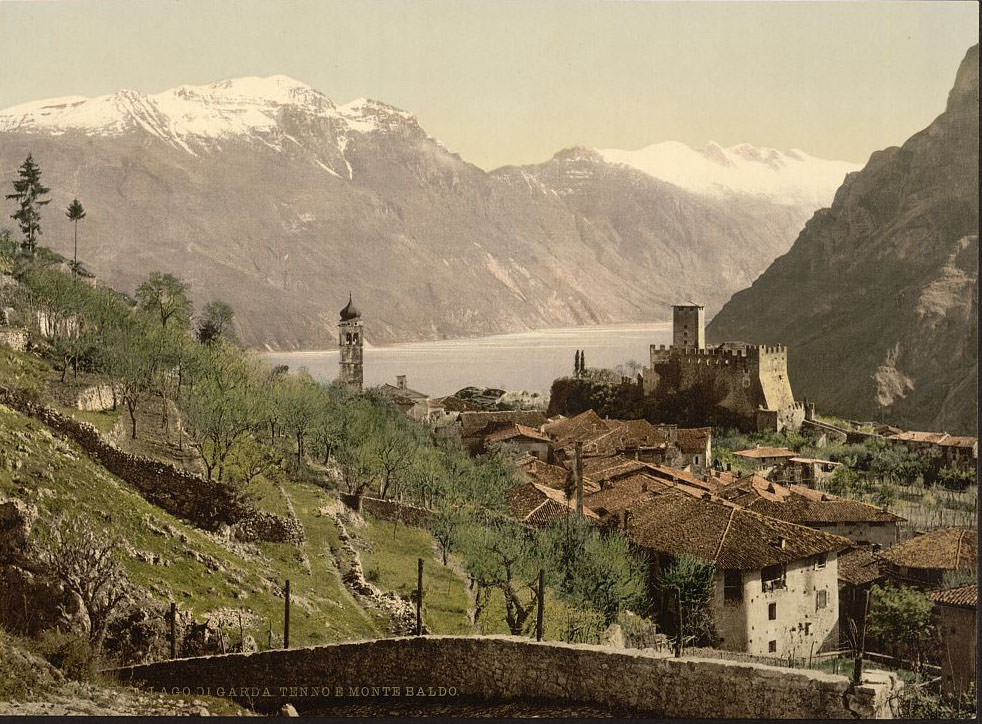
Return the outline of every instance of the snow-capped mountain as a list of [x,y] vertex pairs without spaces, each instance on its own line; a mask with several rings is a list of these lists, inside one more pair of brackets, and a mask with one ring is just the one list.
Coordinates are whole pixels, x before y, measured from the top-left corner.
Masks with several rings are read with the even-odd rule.
[[669,141],[655,144],[636,150],[603,149],[599,151],[606,161],[630,166],[654,177],[696,193],[720,196],[732,194],[745,194],[765,198],[777,203],[795,205],[810,204],[817,208],[828,205],[847,174],[859,170],[862,165],[844,161],[819,159],[796,149],[785,151],[746,144],[725,148],[712,141],[699,150],[679,142]]
[[[445,338],[547,327],[662,319],[677,299],[700,299],[712,313],[781,254],[818,206],[816,201],[773,200],[771,187],[735,195],[633,167],[589,149],[562,150],[546,163],[485,172],[461,159],[425,133],[411,113],[364,98],[340,106],[324,94],[286,76],[229,80],[150,94],[123,91],[96,98],[73,97],[30,103],[0,111],[0,182],[6,187],[28,152],[39,162],[56,210],[78,196],[88,213],[80,229],[80,259],[108,283],[130,292],[153,269],[188,278],[198,304],[220,297],[236,308],[240,336],[248,343],[281,349],[332,345],[338,305],[351,289],[365,315],[369,342]],[[71,250],[69,228],[57,213],[43,214],[41,242],[63,252]],[[9,217],[12,202],[0,198],[0,217]]]

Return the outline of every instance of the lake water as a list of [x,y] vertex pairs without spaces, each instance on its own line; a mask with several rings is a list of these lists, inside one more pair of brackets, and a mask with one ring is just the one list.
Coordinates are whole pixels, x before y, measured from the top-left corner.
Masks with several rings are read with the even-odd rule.
[[[395,384],[397,375],[406,375],[408,387],[432,396],[444,396],[470,385],[547,394],[554,378],[572,374],[575,350],[583,349],[587,367],[612,367],[633,360],[646,365],[649,359],[649,345],[671,343],[671,322],[550,329],[473,338],[364,347],[364,380],[366,387],[386,383]],[[335,379],[338,372],[338,350],[266,353],[271,364],[287,364],[293,370],[305,369],[316,379],[326,381]]]

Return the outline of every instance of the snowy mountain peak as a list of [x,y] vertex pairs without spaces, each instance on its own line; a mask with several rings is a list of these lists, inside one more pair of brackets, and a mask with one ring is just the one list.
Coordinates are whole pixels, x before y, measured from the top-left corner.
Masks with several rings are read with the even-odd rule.
[[661,180],[697,193],[718,196],[737,194],[754,196],[785,204],[810,204],[817,208],[829,205],[846,174],[861,169],[861,164],[816,158],[796,149],[786,151],[749,144],[741,144],[726,148],[713,141],[698,150],[676,141],[667,141],[636,150],[602,149],[598,151],[607,162],[629,166]]
[[182,85],[153,95],[127,89],[95,98],[74,96],[23,104],[0,111],[0,131],[57,134],[76,132],[92,135],[116,135],[135,130],[145,131],[171,144],[191,152],[216,140],[255,137],[265,140],[277,134],[283,111],[333,120],[343,136],[346,132],[369,133],[416,121],[411,114],[375,101],[360,99],[339,108],[324,94],[284,74],[267,77],[244,77],[224,80],[205,85]]

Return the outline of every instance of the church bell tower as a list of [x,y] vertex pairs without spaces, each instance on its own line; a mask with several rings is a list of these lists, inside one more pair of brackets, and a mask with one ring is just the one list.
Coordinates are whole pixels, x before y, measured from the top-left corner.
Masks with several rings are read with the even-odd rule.
[[339,362],[339,381],[355,391],[362,392],[363,384],[363,325],[360,312],[354,307],[350,293],[348,303],[340,312],[340,320],[338,324],[340,357]]

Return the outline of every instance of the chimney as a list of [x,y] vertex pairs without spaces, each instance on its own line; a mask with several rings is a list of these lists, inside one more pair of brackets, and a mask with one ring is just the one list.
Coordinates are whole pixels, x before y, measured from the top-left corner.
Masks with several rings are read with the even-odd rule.
[[396,379],[397,381],[397,388],[403,390],[407,388],[407,375],[397,375]]
[[576,440],[574,450],[574,477],[576,485],[576,514],[583,518],[583,481],[582,458],[582,441]]

